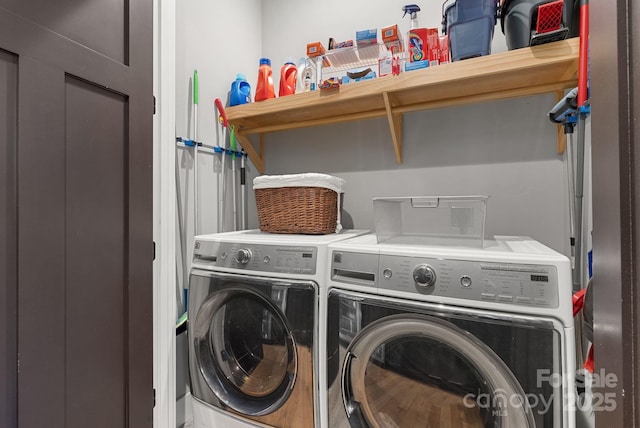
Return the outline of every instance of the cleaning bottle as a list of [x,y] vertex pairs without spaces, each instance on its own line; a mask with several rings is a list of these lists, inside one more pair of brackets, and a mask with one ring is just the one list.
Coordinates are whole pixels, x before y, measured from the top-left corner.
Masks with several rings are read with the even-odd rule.
[[419,6],[415,4],[412,4],[403,6],[404,16],[409,12],[411,22],[409,31],[407,35],[407,51],[409,55],[410,62],[422,61],[427,59],[427,37],[428,33],[426,28],[421,28],[418,24],[417,13],[421,10]]
[[281,69],[280,77],[279,90],[278,97],[289,95],[295,94],[297,75],[297,68],[292,57],[288,57],[285,62]]
[[271,63],[270,58],[261,58],[259,67],[257,84],[255,97],[255,101],[262,101],[271,98],[275,98],[275,94],[272,74]]
[[315,90],[315,86],[314,69],[309,58],[307,58],[305,64],[303,79],[304,87],[304,92],[307,92]]
[[229,99],[229,105],[234,106],[249,103],[251,102],[251,90],[250,85],[246,79],[245,74],[238,73],[236,77],[235,81],[232,82],[231,87]]
[[299,60],[297,70],[296,86],[296,90],[295,92],[296,94],[305,92],[304,91],[304,78],[306,58],[302,56]]

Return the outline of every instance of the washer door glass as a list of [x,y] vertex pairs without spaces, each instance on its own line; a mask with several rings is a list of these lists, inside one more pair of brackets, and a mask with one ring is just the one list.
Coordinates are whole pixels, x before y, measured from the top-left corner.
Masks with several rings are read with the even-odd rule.
[[348,347],[342,373],[343,399],[351,426],[364,427],[445,426],[468,427],[514,427],[523,428],[535,426],[525,394],[510,370],[492,350],[474,337],[449,322],[424,315],[393,315],[380,319],[360,331]]
[[198,312],[195,322],[194,337],[195,350],[201,372],[210,388],[221,401],[233,409],[247,415],[256,416],[268,414],[279,408],[287,399],[292,389],[296,375],[296,348],[292,334],[287,325],[282,311],[270,301],[259,294],[249,290],[229,288],[214,293],[205,301]]

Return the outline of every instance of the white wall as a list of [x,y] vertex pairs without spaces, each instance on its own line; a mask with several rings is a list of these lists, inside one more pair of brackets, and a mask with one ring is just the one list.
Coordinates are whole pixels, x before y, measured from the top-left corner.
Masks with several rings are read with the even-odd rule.
[[[219,97],[226,106],[228,90],[237,73],[253,74],[257,69],[257,64],[261,54],[262,14],[262,2],[258,0],[238,0],[226,2],[203,0],[176,1],[175,104],[175,137],[195,138],[193,126],[194,113],[191,87],[194,69],[198,71],[199,83],[198,125],[198,140],[210,146],[223,146],[221,127],[217,127],[217,112],[214,107],[214,100]],[[194,162],[192,149],[176,148],[176,166],[179,179],[177,212],[181,222],[176,232],[177,274],[174,287],[179,314],[185,309],[181,291],[186,282],[192,252],[194,229]],[[221,157],[203,151],[198,156],[198,234],[218,232],[218,206],[220,185]],[[190,426],[190,399],[188,392],[187,339],[182,335],[176,339],[176,384],[178,401],[175,411],[178,426]],[[231,162],[227,158],[226,167],[226,217],[230,218],[232,210],[231,195]],[[254,167],[248,162],[247,167],[248,181],[257,174]],[[225,223],[225,230],[231,230],[233,224],[230,220]],[[251,221],[255,226],[256,222],[254,213]],[[237,169],[241,166],[238,160]]]
[[404,163],[396,165],[387,123],[384,119],[273,134],[267,137],[266,163],[268,172],[273,174],[310,171],[320,171],[340,176],[346,180],[345,207],[357,228],[373,228],[371,197],[378,196],[455,195],[489,194],[487,222],[487,234],[529,235],[568,255],[567,227],[568,211],[565,169],[562,156],[555,153],[556,143],[555,127],[546,118],[545,113],[554,102],[553,96],[539,96],[516,100],[406,114],[403,127]]
[[[261,54],[262,14],[262,2],[258,0],[240,0],[232,2],[215,2],[203,0],[192,0],[177,2],[176,27],[176,137],[194,138],[194,114],[192,88],[193,72],[197,69],[199,80],[198,127],[198,141],[211,146],[223,146],[222,127],[217,124],[217,111],[214,106],[214,100],[219,97],[226,106],[230,86],[237,73],[252,74],[257,71],[257,64]],[[197,234],[218,233],[218,202],[220,198],[219,182],[221,167],[221,156],[201,151],[198,157],[198,217]],[[194,204],[193,149],[177,148],[177,164],[180,177],[179,195],[181,199],[178,212],[182,216],[183,240],[179,250],[187,261],[186,268],[191,256],[192,239],[194,232]],[[232,208],[231,193],[231,163],[229,157],[226,161],[226,218],[230,218]],[[249,162],[247,166],[249,178],[256,175],[255,169]],[[225,224],[225,230],[232,230],[232,223],[229,219]],[[186,272],[182,272],[180,281],[185,281]],[[236,166],[239,171],[240,163],[238,159]]]
[[[274,174],[316,171],[333,174],[346,179],[345,207],[357,228],[373,228],[371,197],[377,196],[452,195],[488,194],[487,233],[529,235],[568,255],[568,199],[563,156],[556,153],[556,127],[547,118],[547,112],[556,103],[552,94],[517,99],[405,114],[403,126],[403,165],[395,164],[390,132],[385,118],[267,134],[266,139],[266,173]],[[279,65],[288,56],[303,57],[307,43],[319,40],[326,46],[330,36],[338,40],[354,39],[356,30],[381,27],[397,23],[404,35],[409,28],[408,16],[402,19],[402,6],[407,2],[398,0],[369,2],[362,0],[346,2],[330,0],[321,3],[286,0],[263,1],[263,55],[273,59],[276,86],[279,78]],[[420,26],[441,28],[441,2],[417,2],[422,9],[418,16]],[[495,28],[492,52],[507,51],[499,23]],[[320,19],[308,18],[316,11]]]

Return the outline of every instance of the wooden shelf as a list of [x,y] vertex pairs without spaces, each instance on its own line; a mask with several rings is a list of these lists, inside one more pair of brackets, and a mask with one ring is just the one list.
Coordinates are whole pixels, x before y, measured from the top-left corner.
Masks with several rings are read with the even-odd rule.
[[579,38],[567,40],[480,57],[375,79],[348,84],[336,89],[321,90],[232,107],[226,110],[229,123],[235,127],[243,147],[259,171],[264,173],[264,149],[261,137],[260,149],[256,151],[247,138],[248,134],[261,134],[290,129],[384,117],[388,119],[397,163],[402,163],[402,114],[408,112],[526,96],[544,93],[559,93],[563,90],[577,86],[578,53]]

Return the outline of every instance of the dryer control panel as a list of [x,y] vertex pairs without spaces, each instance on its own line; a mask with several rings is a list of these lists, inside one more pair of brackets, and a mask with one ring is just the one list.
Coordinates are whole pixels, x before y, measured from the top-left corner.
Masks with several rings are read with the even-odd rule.
[[212,268],[216,267],[240,269],[257,272],[300,274],[316,275],[318,252],[315,246],[287,246],[204,241],[195,241],[193,263],[203,268]]

